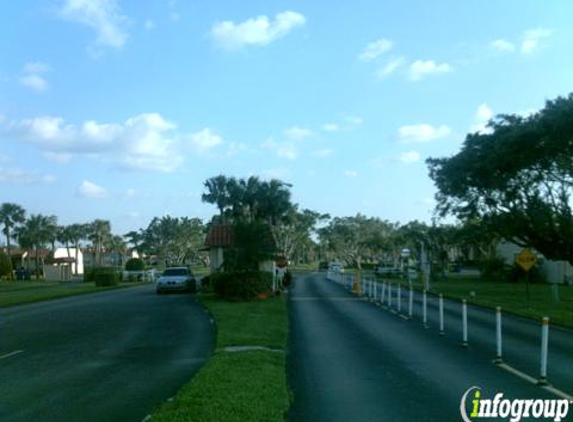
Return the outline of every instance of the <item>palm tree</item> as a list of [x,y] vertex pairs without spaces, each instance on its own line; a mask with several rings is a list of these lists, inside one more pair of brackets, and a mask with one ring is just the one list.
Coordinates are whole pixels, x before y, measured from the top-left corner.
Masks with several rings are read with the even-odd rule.
[[98,265],[102,265],[102,257],[101,255],[104,243],[111,234],[111,223],[107,220],[97,219],[89,224],[89,238],[92,242],[95,252],[95,260]]
[[89,224],[79,224],[75,223],[66,227],[67,235],[69,237],[69,241],[74,245],[75,249],[75,274],[78,275],[78,265],[79,253],[81,250],[81,241],[87,238],[89,231]]
[[20,205],[12,203],[3,203],[0,207],[0,222],[4,225],[3,233],[5,234],[8,254],[10,254],[10,242],[12,235],[11,230],[18,224],[22,224],[25,220],[25,210]]
[[228,178],[222,174],[208,179],[204,183],[204,185],[207,190],[207,193],[202,194],[202,201],[208,203],[216,205],[220,213],[221,220],[224,221],[224,211],[230,204],[228,188]]
[[117,263],[119,267],[123,265],[123,257],[127,251],[127,247],[124,241],[122,236],[116,235],[112,235],[110,234],[104,242],[105,247],[107,251],[118,254],[120,258]]
[[40,267],[43,269],[44,259],[43,253],[40,257],[40,250],[46,246],[51,240],[53,236],[54,226],[57,226],[57,218],[54,216],[46,216],[39,214],[35,215],[31,215],[22,225],[17,228],[17,236],[19,244],[23,247],[34,251],[35,259],[35,269],[36,279],[38,279]]

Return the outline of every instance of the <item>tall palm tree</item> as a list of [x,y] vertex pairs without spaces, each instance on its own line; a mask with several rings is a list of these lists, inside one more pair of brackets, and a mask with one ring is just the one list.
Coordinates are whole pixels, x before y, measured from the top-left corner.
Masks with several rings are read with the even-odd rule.
[[208,192],[202,194],[202,201],[208,203],[216,205],[220,213],[221,220],[224,221],[224,210],[230,205],[228,187],[228,178],[222,174],[208,179],[203,183]]
[[25,216],[26,212],[20,205],[12,203],[3,203],[0,207],[0,222],[4,225],[3,232],[6,237],[6,242],[8,253],[10,253],[10,242],[12,235],[12,229],[25,221]]
[[111,225],[108,220],[96,219],[89,226],[89,238],[92,242],[95,252],[96,264],[101,265],[102,263],[102,253],[104,242],[108,239],[111,234]]
[[19,244],[23,247],[34,251],[35,259],[35,271],[36,279],[38,279],[40,267],[43,268],[44,260],[43,253],[40,257],[40,250],[50,243],[53,235],[54,226],[57,226],[57,218],[54,216],[46,216],[39,214],[35,215],[31,215],[22,225],[18,227],[16,231]]

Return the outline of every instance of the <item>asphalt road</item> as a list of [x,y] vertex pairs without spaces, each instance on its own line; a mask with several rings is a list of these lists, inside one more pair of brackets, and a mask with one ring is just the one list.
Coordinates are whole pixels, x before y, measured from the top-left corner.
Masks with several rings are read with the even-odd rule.
[[214,333],[208,313],[189,294],[156,295],[152,286],[145,286],[93,294],[0,310],[0,422],[48,421],[52,422],[123,421],[140,421],[157,406],[173,395],[200,367],[209,357],[214,341]]
[[[439,336],[432,319],[428,330],[418,321],[407,321],[367,301],[358,299],[341,286],[326,280],[324,275],[314,274],[295,280],[290,303],[290,347],[287,367],[289,380],[295,398],[289,413],[289,421],[294,422],[319,421],[324,422],[347,421],[438,422],[461,421],[460,404],[463,394],[472,386],[481,387],[483,398],[491,398],[500,391],[507,398],[538,399],[557,399],[554,395],[492,364],[492,347],[480,347],[475,337],[470,337],[470,346],[467,350],[459,346],[459,339],[452,326],[444,337]],[[566,420],[573,420],[571,411]],[[483,420],[510,420],[506,419],[478,419]]]

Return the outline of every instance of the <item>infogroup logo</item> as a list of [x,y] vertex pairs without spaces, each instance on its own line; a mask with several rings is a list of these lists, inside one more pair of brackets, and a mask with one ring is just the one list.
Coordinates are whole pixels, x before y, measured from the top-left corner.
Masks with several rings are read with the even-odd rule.
[[[464,422],[474,422],[480,418],[500,418],[509,419],[510,422],[518,422],[525,418],[541,419],[552,420],[556,422],[562,421],[568,414],[570,406],[570,401],[563,399],[556,399],[552,400],[542,399],[504,399],[504,393],[496,393],[493,399],[486,399],[482,397],[482,390],[478,387],[474,386],[467,390],[462,397],[460,405],[460,412]],[[471,399],[471,404],[468,406],[467,399]],[[467,411],[468,407],[471,409],[469,416]]]

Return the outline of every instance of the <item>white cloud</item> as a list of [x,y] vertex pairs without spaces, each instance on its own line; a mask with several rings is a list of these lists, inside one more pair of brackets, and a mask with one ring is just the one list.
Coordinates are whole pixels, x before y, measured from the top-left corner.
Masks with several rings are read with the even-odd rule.
[[420,160],[420,154],[416,151],[409,151],[401,154],[400,158],[401,162],[405,163],[406,164],[411,164],[416,162]]
[[205,128],[198,132],[194,133],[189,136],[190,144],[196,151],[201,152],[206,152],[223,143],[223,139],[219,136],[213,133],[210,128]]
[[497,39],[491,43],[491,47],[496,50],[502,52],[511,52],[515,51],[515,46],[513,43],[503,39]]
[[432,74],[453,72],[454,68],[448,63],[437,64],[435,61],[431,60],[426,61],[422,60],[417,60],[410,65],[409,76],[412,81],[417,81],[421,79],[426,75]]
[[322,149],[313,151],[312,154],[313,156],[321,158],[326,158],[330,157],[333,153],[334,151],[331,149],[327,149]]
[[149,19],[146,19],[144,23],[144,28],[147,30],[151,30],[155,28],[156,26],[153,20]]
[[301,140],[308,137],[312,135],[313,132],[309,129],[297,127],[298,126],[294,126],[285,130],[284,129],[284,133],[288,138],[296,140]]
[[47,64],[40,61],[35,62],[29,62],[25,64],[23,69],[24,73],[18,80],[21,85],[39,92],[43,92],[49,88],[49,85],[46,79],[39,74],[45,73],[51,70],[51,67]]
[[435,127],[428,124],[419,124],[417,125],[408,125],[400,127],[399,132],[399,137],[402,143],[410,143],[415,142],[420,143],[429,142],[448,136],[451,132],[451,128],[446,125],[442,125]]
[[66,0],[60,10],[60,14],[64,19],[85,25],[95,30],[97,35],[96,43],[99,45],[120,48],[124,45],[128,37],[126,30],[128,21],[127,17],[121,14],[120,8],[116,0]]
[[545,28],[537,28],[529,30],[525,31],[520,49],[522,54],[530,54],[534,52],[538,48],[540,40],[550,37],[553,31]]
[[51,184],[56,181],[56,177],[48,174],[40,174],[35,171],[16,168],[7,168],[0,166],[0,184]]
[[271,138],[262,143],[262,147],[268,149],[275,151],[277,157],[286,159],[291,160],[295,160],[298,156],[298,150],[295,145],[289,142],[284,142],[280,143],[275,141]]
[[249,149],[247,144],[240,142],[235,142],[233,141],[229,143],[226,155],[229,157],[234,156]]
[[290,11],[285,11],[276,15],[274,21],[269,21],[268,17],[264,15],[249,19],[240,23],[235,23],[232,21],[225,21],[214,24],[211,30],[211,35],[216,42],[225,49],[235,49],[251,45],[264,46],[286,35],[294,29],[305,24],[306,18],[301,14]]
[[375,59],[384,53],[389,51],[392,49],[393,45],[392,41],[385,39],[380,39],[370,43],[364,48],[363,52],[359,55],[359,59],[363,61],[371,61]]
[[381,79],[385,78],[393,73],[404,64],[404,57],[399,57],[390,60],[383,66],[378,69],[375,73],[377,77]]
[[156,113],[139,114],[128,119],[123,124],[111,123],[98,123],[92,120],[84,122],[81,126],[70,124],[60,117],[44,116],[10,123],[8,129],[17,139],[37,145],[44,152],[90,156],[114,163],[115,166],[128,169],[147,170],[154,170],[169,172],[179,167],[182,162],[181,155],[176,153],[177,140],[174,131],[176,126]]
[[476,133],[484,134],[491,133],[491,129],[487,127],[487,123],[495,116],[492,110],[485,102],[479,105],[474,117],[474,122],[470,128],[470,132],[473,133],[478,132]]
[[19,78],[20,85],[27,87],[39,92],[45,91],[49,87],[48,83],[42,76],[35,74],[28,74],[30,75],[25,75]]
[[106,189],[100,186],[99,186],[92,182],[84,180],[80,186],[76,189],[76,196],[89,199],[103,199],[108,197],[108,193]]
[[34,61],[36,62],[29,62],[25,64],[24,68],[24,72],[30,74],[36,74],[45,73],[51,70],[51,66],[43,62],[39,61]]
[[334,132],[339,130],[340,128],[338,124],[332,123],[328,123],[323,125],[323,130],[329,132]]
[[70,162],[73,157],[73,155],[69,153],[59,153],[47,151],[42,155],[48,160],[56,163],[60,163],[61,164]]
[[359,173],[353,170],[348,170],[344,172],[344,175],[349,178],[355,178],[359,176]]
[[353,126],[359,126],[363,124],[363,118],[358,116],[346,116],[344,120],[349,124]]

